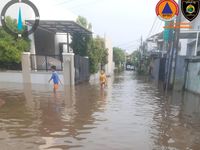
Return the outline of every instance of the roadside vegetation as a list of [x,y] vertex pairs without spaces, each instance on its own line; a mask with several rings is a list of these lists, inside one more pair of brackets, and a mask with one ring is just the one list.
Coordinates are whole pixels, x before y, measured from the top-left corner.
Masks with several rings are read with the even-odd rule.
[[[30,43],[29,39],[21,38],[16,38],[13,36],[4,31],[2,27],[0,27],[0,68],[3,69],[10,69],[7,67],[17,66],[19,63],[20,65],[21,57],[22,52],[27,51],[30,49]],[[6,21],[7,25],[11,30],[16,31],[17,31],[17,20],[13,19],[10,17],[6,17]]]
[[132,58],[131,61],[131,62],[135,67],[138,74],[143,75],[147,75],[149,71],[150,58],[146,56],[146,53],[144,53],[142,54],[140,50],[137,50],[133,52],[130,57]]
[[116,70],[119,71],[123,70],[124,68],[125,60],[125,56],[126,58],[124,50],[118,47],[113,47],[113,59],[115,63]]
[[[99,69],[103,68],[106,63],[107,65],[107,61],[108,51],[105,46],[105,43],[104,38],[99,37],[101,36],[92,37],[91,35],[79,34],[73,34],[72,37],[72,41],[70,45],[74,51],[75,54],[78,55],[83,56],[87,56],[89,57],[90,67],[90,72],[91,74],[96,73],[100,70]],[[76,22],[80,25],[89,30],[92,31],[92,24],[87,21],[87,19],[79,15]]]

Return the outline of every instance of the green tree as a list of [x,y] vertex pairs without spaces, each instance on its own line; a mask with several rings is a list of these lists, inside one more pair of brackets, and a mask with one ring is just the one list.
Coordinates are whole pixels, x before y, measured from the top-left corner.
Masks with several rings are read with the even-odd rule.
[[[29,39],[25,38],[16,39],[15,37],[11,35],[4,31],[2,27],[0,27],[0,62],[5,64],[8,63],[19,63],[21,59],[21,56],[22,52],[27,51],[30,49],[30,43]],[[11,18],[12,17],[6,17],[6,21],[7,25],[11,30],[16,31],[17,29],[17,22],[16,20]]]
[[76,21],[78,24],[82,26],[91,31],[92,30],[92,26],[91,23],[88,22],[86,18],[82,16],[78,16],[78,17]]
[[106,49],[104,39],[99,37],[98,35],[97,37],[91,40],[89,48],[89,53],[90,67],[90,71],[91,73],[95,73],[100,69],[99,66],[100,64],[102,68],[105,64],[109,63],[108,62],[108,57],[107,59],[108,53],[108,49]]
[[138,73],[143,75],[148,74],[150,61],[150,58],[144,55],[143,58],[141,52],[142,51],[136,50],[138,51],[134,51],[132,54],[133,65],[137,68],[137,71]]
[[[89,43],[90,43],[92,38],[91,35],[81,34],[74,33],[72,36],[72,41],[70,45],[74,51],[75,54],[78,55],[83,56],[87,56],[88,54],[88,49]],[[87,19],[81,16],[78,16],[78,17],[76,21],[78,24],[89,30],[92,30],[92,26],[91,23],[88,23]]]
[[[103,38],[101,38],[98,36],[95,38],[91,37],[93,36],[82,34],[73,34],[72,37],[72,41],[70,45],[74,51],[74,52],[76,55],[85,56],[89,56],[90,68],[90,73],[94,73],[98,72],[99,68],[99,65],[103,66],[108,63],[107,62],[108,51],[105,47],[105,42]],[[89,30],[92,30],[92,26],[91,23],[88,22],[87,19],[81,16],[78,16],[77,21],[78,24]]]
[[124,50],[118,47],[114,47],[113,50],[113,59],[115,63],[116,66],[119,67],[121,67],[119,65],[125,62],[125,54]]

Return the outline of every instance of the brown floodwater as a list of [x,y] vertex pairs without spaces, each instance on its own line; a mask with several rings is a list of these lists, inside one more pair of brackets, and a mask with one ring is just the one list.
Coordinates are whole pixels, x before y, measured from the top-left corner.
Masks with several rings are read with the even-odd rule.
[[50,86],[35,86],[0,83],[0,150],[66,150],[70,149],[79,150],[200,150],[200,97],[190,93],[173,92],[165,96],[160,87],[155,84],[150,82],[144,78],[138,77],[132,72],[126,72],[109,79],[108,87],[103,92],[99,87],[97,83],[84,84],[58,91],[56,95],[53,94]]

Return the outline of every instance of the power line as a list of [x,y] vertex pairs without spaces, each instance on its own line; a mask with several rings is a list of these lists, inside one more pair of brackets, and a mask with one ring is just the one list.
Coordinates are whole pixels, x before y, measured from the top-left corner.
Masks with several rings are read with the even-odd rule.
[[158,24],[159,20],[157,20],[155,24],[154,29],[152,31],[150,36],[154,35],[156,33],[159,23]]
[[148,38],[149,38],[151,34],[157,20],[157,15],[155,18],[152,26],[147,37]]
[[158,20],[158,23],[156,23],[157,25],[155,27],[155,31],[154,29],[153,35],[158,33],[160,30],[162,23],[162,21]]

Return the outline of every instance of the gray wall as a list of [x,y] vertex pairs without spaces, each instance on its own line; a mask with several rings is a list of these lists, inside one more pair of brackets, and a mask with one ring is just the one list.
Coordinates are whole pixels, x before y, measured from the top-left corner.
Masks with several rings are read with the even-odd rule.
[[183,56],[178,56],[177,58],[176,67],[175,82],[174,89],[177,90],[182,90],[184,85],[184,81],[185,69],[185,58],[187,57]]
[[196,93],[200,94],[200,77],[199,73],[200,69],[200,62],[190,62],[188,66],[187,80],[186,83],[186,89],[195,93]]
[[[23,79],[22,72],[20,71],[9,71],[5,72],[0,72],[0,84],[3,83],[23,83]],[[48,81],[49,80],[51,76],[51,72],[46,72],[48,73],[44,72],[32,72],[31,75],[31,80],[32,84],[44,84],[42,85],[47,84],[47,85],[49,84]],[[64,79],[62,78],[64,78],[62,72],[59,72],[59,76],[62,82],[63,83],[64,83]]]
[[155,81],[159,81],[159,75],[160,63],[160,59],[158,58],[159,59],[154,59],[152,63],[153,65],[153,67],[152,76]]
[[44,30],[38,29],[37,30],[34,35],[35,40],[35,44],[36,54],[41,55],[55,55],[55,34]]

